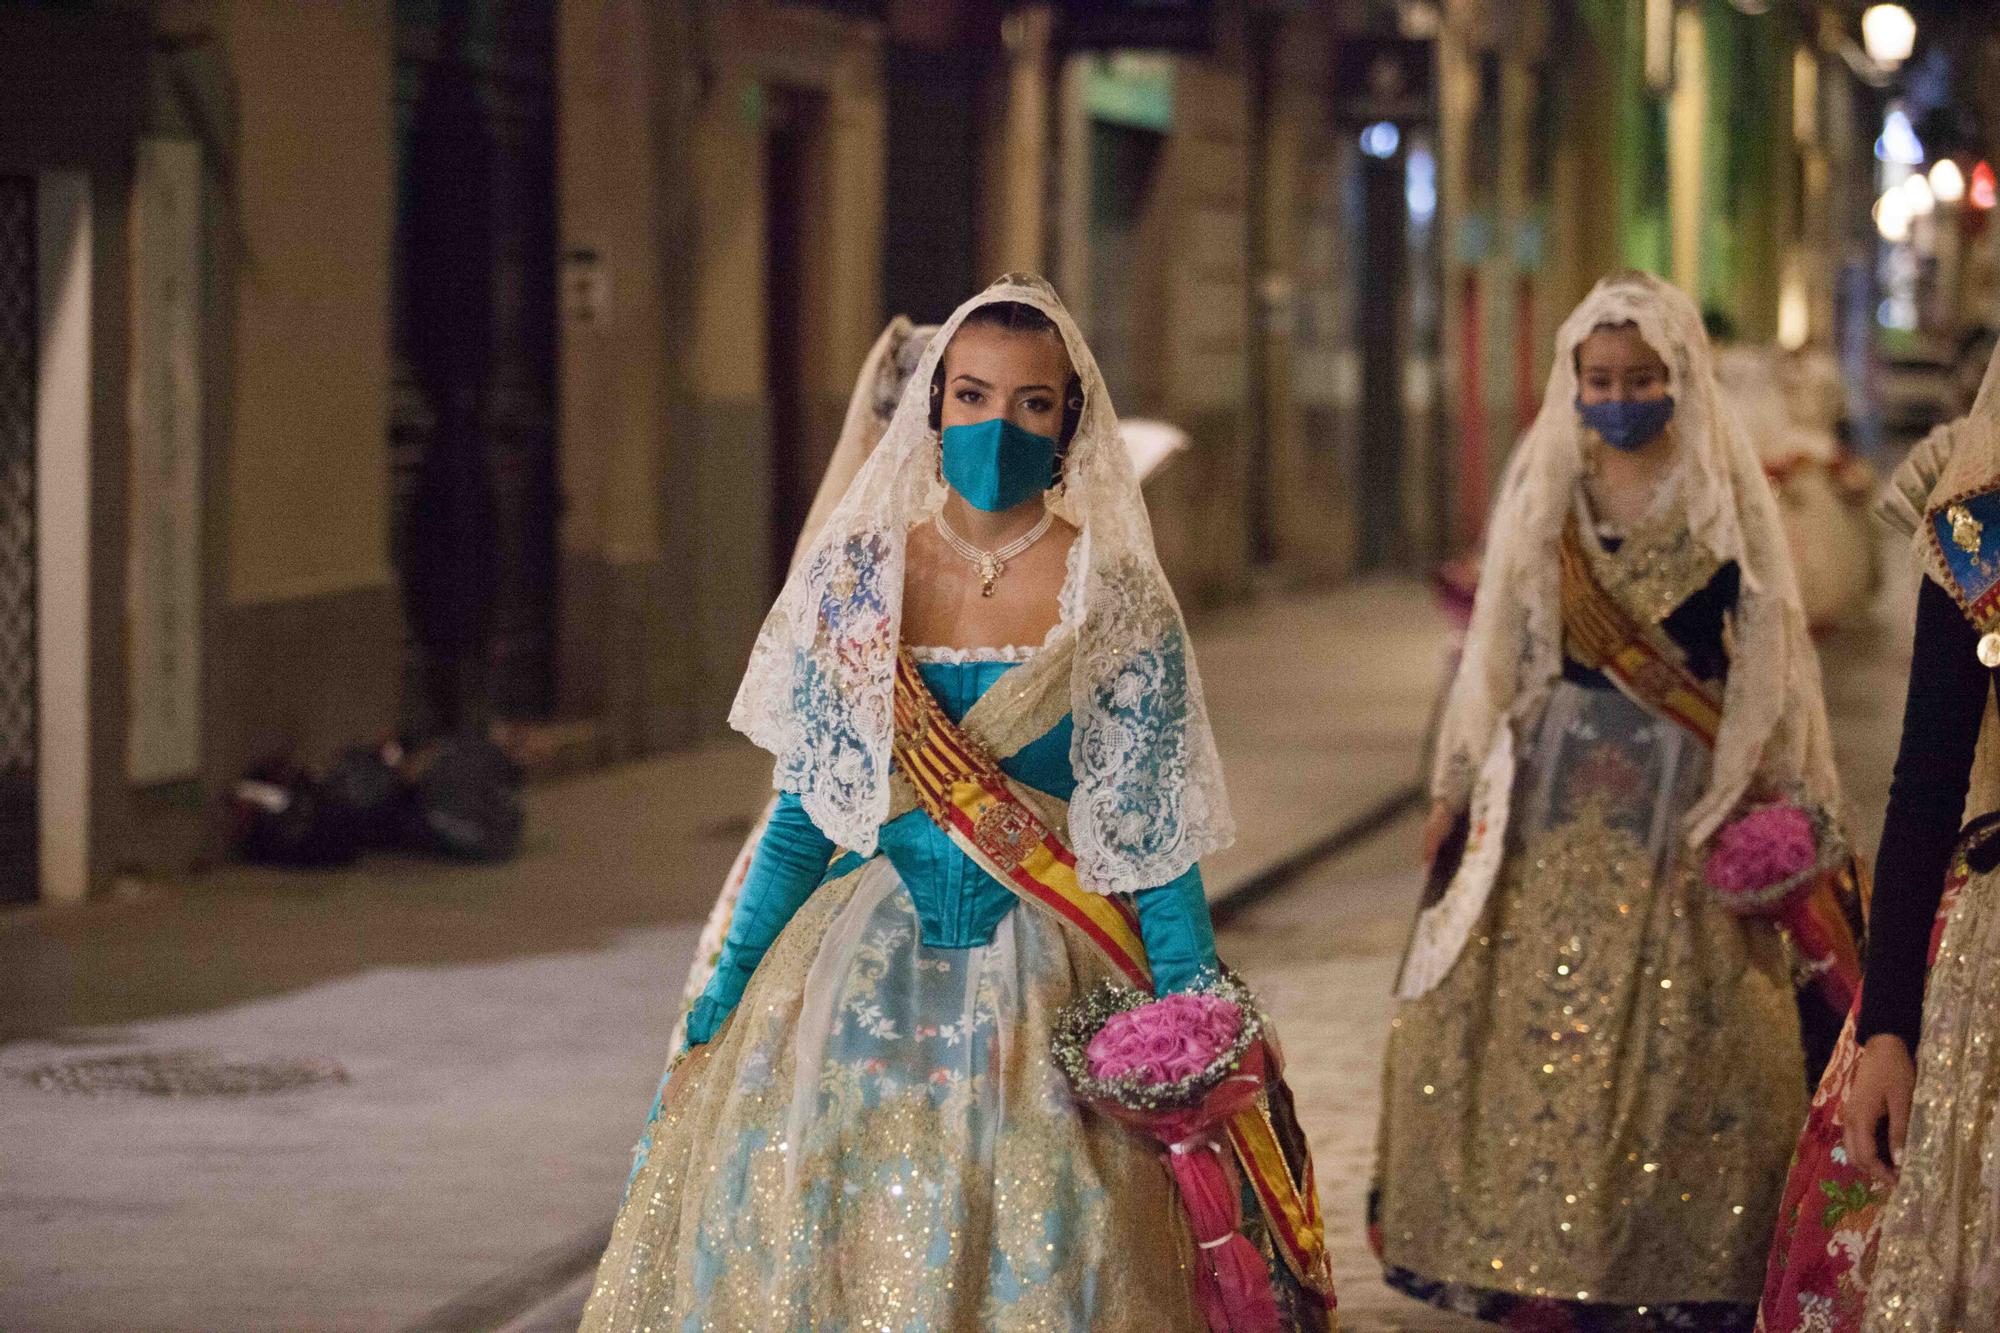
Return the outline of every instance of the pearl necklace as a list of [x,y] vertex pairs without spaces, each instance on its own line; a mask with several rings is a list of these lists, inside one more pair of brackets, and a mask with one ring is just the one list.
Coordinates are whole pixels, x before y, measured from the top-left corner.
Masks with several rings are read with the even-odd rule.
[[1042,518],[1023,535],[992,551],[982,550],[952,530],[941,510],[934,518],[935,527],[951,549],[978,569],[983,597],[993,597],[996,580],[1005,572],[1008,562],[1016,558],[1033,546],[1051,529],[1055,519],[1054,512],[1045,508]]

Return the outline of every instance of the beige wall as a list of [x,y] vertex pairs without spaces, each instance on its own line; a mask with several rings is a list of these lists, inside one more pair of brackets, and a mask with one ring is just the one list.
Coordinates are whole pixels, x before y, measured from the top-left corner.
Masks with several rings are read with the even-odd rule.
[[[1340,315],[1339,288],[1347,283],[1337,193],[1340,167],[1327,71],[1333,67],[1332,33],[1328,25],[1294,17],[1285,22],[1274,45],[1266,176],[1266,305],[1270,318],[1265,331],[1270,501],[1278,558],[1295,580],[1309,583],[1342,577],[1352,569],[1358,541],[1353,480],[1338,466],[1338,439],[1346,430],[1336,350]],[[1299,331],[1309,324],[1315,336],[1301,344]]]
[[[1249,486],[1244,426],[1248,347],[1248,155],[1250,144],[1246,92],[1234,50],[1208,58],[1175,60],[1174,121],[1154,165],[1150,194],[1137,224],[1137,255],[1130,300],[1131,383],[1113,388],[1122,413],[1164,417],[1190,432],[1191,450],[1171,462],[1147,489],[1161,559],[1182,600],[1193,606],[1226,599],[1239,593],[1248,567],[1247,531]],[[1088,194],[1063,206],[1089,212]],[[1087,245],[1088,224],[1067,229]],[[1070,132],[1087,135],[1089,125],[1079,120]]]
[[654,499],[664,404],[660,389],[664,372],[659,261],[655,232],[658,202],[650,112],[658,74],[650,66],[646,0],[565,0],[559,9],[557,182],[561,252],[595,251],[604,299],[593,315],[583,312],[575,286],[580,269],[566,264],[561,270],[558,463],[565,502],[559,539],[565,552],[588,552],[616,565],[654,560],[660,553],[659,512]]
[[387,448],[390,244],[394,189],[391,76],[393,29],[389,0],[291,5],[241,0],[223,7],[220,16],[241,115],[237,177],[243,247],[237,264],[233,438],[227,494],[227,597],[233,606],[294,599],[389,583]]
[[982,174],[991,187],[984,204],[980,252],[981,272],[988,278],[1015,271],[1042,272],[1045,266],[1045,206],[1047,191],[1045,167],[1052,147],[1049,131],[1054,15],[1050,7],[1038,5],[1017,12],[1003,23],[1003,57],[995,76],[987,115],[993,130],[987,137]]

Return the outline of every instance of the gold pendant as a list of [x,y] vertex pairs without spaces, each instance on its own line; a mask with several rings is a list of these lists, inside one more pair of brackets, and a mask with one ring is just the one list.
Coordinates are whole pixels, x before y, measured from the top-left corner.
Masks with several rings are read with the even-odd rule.
[[1978,642],[1976,653],[1979,661],[1989,669],[2000,668],[2000,632],[1987,632]]
[[1968,554],[1978,555],[1984,526],[1963,505],[1953,505],[1948,508],[1946,516],[1952,530],[1952,538],[1955,545]]
[[990,598],[994,595],[995,583],[1006,567],[990,555],[984,555],[980,562],[979,572],[982,583],[982,596]]

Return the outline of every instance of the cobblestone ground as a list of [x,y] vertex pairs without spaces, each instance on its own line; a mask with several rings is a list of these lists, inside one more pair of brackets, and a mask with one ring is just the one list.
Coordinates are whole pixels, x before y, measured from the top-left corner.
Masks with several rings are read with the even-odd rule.
[[1364,1233],[1364,1202],[1373,1161],[1380,1067],[1392,1008],[1390,985],[1419,887],[1413,861],[1418,822],[1413,816],[1299,881],[1293,888],[1236,918],[1218,940],[1229,964],[1243,971],[1276,1018],[1304,1126],[1314,1148],[1345,1333],[1459,1333],[1484,1327],[1476,1322],[1432,1310],[1385,1287]]

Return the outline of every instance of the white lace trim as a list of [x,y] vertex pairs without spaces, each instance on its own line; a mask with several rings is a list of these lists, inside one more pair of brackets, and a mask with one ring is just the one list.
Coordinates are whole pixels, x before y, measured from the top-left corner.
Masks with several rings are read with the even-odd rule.
[[1026,662],[1041,650],[1040,645],[973,646],[965,647],[926,645],[910,647],[912,658],[922,665],[1018,664]]

